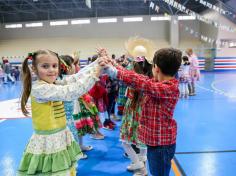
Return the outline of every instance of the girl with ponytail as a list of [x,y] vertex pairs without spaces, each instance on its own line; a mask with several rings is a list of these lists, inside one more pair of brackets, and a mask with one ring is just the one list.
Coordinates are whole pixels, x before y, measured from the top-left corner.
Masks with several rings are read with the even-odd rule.
[[[66,116],[63,101],[73,101],[87,92],[88,92],[99,78],[101,68],[106,65],[106,61],[104,58],[100,58],[94,63],[89,65],[76,74],[68,76],[59,81],[56,81],[60,71],[60,61],[57,54],[49,50],[40,50],[29,54],[27,58],[23,61],[22,70],[23,89],[21,99],[21,108],[24,115],[29,116],[29,112],[26,108],[26,104],[30,96],[31,102],[32,120],[34,132],[27,145],[22,157],[18,171],[18,175],[50,175],[63,176],[68,175],[75,176],[76,174],[75,168],[77,161],[82,155],[82,153],[79,146],[73,137],[71,132],[66,126]],[[36,81],[32,82],[31,71],[29,67],[29,61],[32,61],[32,72],[34,72],[37,77]]]

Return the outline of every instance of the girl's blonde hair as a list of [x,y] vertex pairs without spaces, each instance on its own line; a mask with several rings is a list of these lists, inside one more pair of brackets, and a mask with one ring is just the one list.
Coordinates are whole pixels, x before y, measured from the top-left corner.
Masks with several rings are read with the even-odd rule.
[[[32,81],[31,70],[30,70],[28,61],[31,60],[32,60],[32,65],[34,69],[37,69],[37,58],[41,55],[53,55],[57,57],[58,59],[58,55],[55,53],[49,50],[38,50],[38,51],[31,53],[29,53],[27,57],[24,60],[22,64],[21,74],[21,78],[23,83],[23,87],[21,97],[21,110],[24,115],[27,116],[29,113],[26,108],[26,105],[31,92],[32,85]],[[37,70],[35,70],[36,72],[37,74]]]

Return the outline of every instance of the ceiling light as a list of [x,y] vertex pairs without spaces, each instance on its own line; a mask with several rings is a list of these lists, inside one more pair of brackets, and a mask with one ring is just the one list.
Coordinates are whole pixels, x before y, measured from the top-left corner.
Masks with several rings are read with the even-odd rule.
[[10,25],[5,25],[5,28],[22,28],[22,24],[8,24]]
[[43,23],[41,22],[37,22],[39,23],[29,23],[25,24],[25,27],[42,27],[43,25]]
[[123,22],[138,22],[143,21],[143,17],[126,17],[128,18],[123,18]]
[[68,25],[68,21],[53,21],[49,23],[51,24],[49,25],[53,26],[64,25]]
[[117,18],[101,18],[103,19],[98,19],[98,23],[113,23],[117,22]]
[[151,21],[161,21],[170,20],[170,17],[168,16],[159,16],[157,17],[151,17]]
[[178,20],[195,20],[197,18],[194,16],[178,16]]
[[73,25],[78,24],[90,24],[90,19],[84,19],[82,20],[71,20],[71,24]]

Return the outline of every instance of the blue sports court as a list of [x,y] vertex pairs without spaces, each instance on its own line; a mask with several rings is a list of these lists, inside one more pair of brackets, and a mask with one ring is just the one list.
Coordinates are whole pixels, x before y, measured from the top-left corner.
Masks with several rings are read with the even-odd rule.
[[[175,113],[175,117],[178,124],[177,149],[175,155],[176,163],[172,163],[172,168],[171,175],[211,176],[232,176],[235,174],[236,156],[236,140],[234,136],[234,129],[236,125],[235,117],[236,107],[236,83],[233,81],[236,75],[236,71],[217,71],[215,72],[203,72],[201,79],[197,85],[197,95],[186,100],[184,99],[179,100]],[[126,171],[126,167],[129,163],[129,160],[123,157],[123,150],[119,141],[119,126],[114,131],[101,130],[106,135],[105,140],[93,140],[86,136],[85,143],[93,145],[94,149],[86,154],[90,157],[86,160],[79,160],[78,175],[83,176],[127,175],[133,175]],[[0,129],[0,175],[9,176],[15,175],[23,151],[26,144],[32,133],[32,124],[30,118],[4,118],[1,114]],[[12,99],[18,99],[20,92],[20,81],[15,84],[1,84],[0,91],[5,93],[0,95],[1,104]]]

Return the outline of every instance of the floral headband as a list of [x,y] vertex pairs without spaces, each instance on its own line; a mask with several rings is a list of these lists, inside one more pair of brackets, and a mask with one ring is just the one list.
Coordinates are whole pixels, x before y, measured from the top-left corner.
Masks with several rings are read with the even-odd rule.
[[64,60],[60,58],[60,69],[64,71],[65,72],[67,72],[69,70],[69,66],[66,64]]
[[142,57],[138,56],[133,60],[136,62],[144,62],[145,61],[145,57],[143,55]]
[[35,55],[34,51],[33,53],[28,53],[27,59],[30,60],[32,60]]

